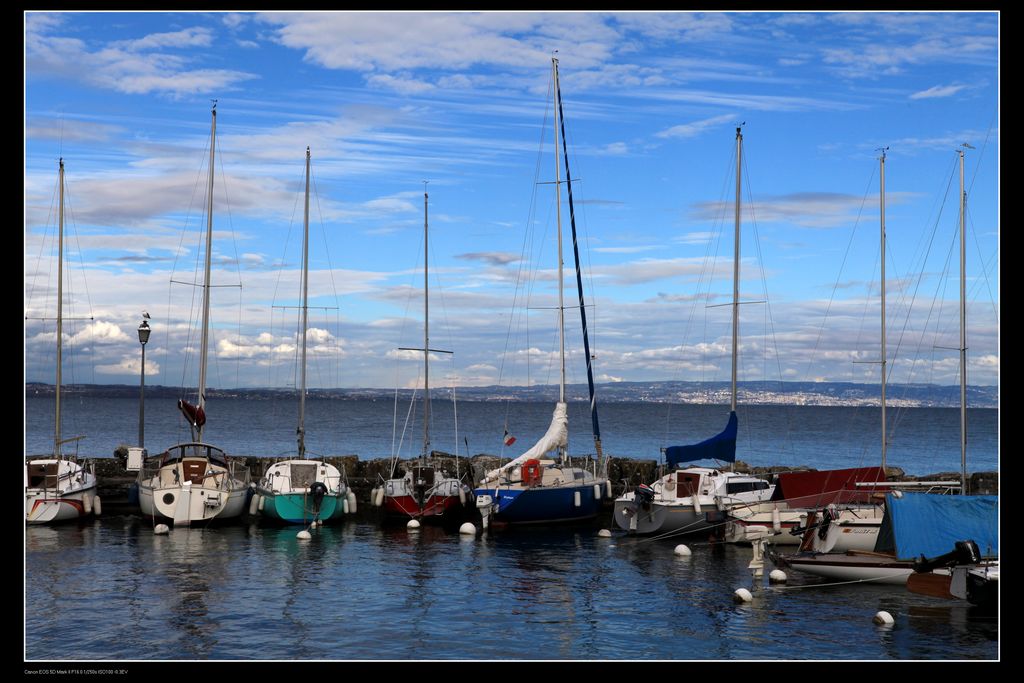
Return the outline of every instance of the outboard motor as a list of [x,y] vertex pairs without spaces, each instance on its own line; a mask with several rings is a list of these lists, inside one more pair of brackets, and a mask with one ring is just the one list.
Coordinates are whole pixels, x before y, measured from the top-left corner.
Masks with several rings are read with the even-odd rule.
[[645,508],[649,508],[655,496],[655,492],[651,486],[644,484],[639,484],[635,490],[635,500],[637,504]]
[[314,515],[318,517],[323,500],[328,491],[327,486],[322,482],[313,482],[309,489],[309,493],[312,499]]
[[955,541],[954,548],[951,552],[931,558],[926,558],[922,555],[919,559],[914,561],[914,571],[919,573],[931,571],[939,567],[950,567],[967,564],[978,564],[981,560],[981,553],[975,541],[971,540]]

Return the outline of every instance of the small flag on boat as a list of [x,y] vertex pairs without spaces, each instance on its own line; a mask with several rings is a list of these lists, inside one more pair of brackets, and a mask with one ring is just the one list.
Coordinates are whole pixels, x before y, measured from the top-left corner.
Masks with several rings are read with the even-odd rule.
[[516,438],[509,433],[507,429],[505,429],[504,434],[504,438],[503,438],[505,446],[509,446],[513,445],[516,440]]

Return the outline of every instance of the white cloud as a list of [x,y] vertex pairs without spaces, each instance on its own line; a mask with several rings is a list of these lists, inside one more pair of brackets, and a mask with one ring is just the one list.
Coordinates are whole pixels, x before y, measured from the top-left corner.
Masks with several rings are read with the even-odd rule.
[[965,85],[948,85],[946,86],[934,86],[926,90],[914,93],[908,97],[913,100],[918,99],[943,98],[952,96],[968,87]]
[[689,123],[677,125],[665,130],[656,133],[654,137],[663,138],[690,138],[703,134],[706,130],[728,124],[736,124],[735,115],[721,115]]

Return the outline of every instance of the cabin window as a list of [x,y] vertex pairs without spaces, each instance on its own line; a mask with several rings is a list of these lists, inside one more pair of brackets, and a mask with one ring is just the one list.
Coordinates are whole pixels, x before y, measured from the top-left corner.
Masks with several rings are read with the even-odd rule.
[[747,482],[727,483],[727,493],[732,494],[764,490],[768,488],[769,484],[763,481],[756,482]]

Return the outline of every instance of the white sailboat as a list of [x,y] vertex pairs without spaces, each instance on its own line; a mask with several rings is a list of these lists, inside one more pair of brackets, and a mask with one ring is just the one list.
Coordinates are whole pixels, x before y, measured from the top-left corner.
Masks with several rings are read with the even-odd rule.
[[196,406],[179,399],[178,407],[189,421],[194,441],[172,446],[162,453],[145,461],[138,474],[139,504],[144,516],[173,522],[181,526],[239,517],[245,508],[250,474],[243,460],[230,460],[223,450],[201,440],[206,421],[205,400],[210,308],[214,161],[216,142],[216,102],[212,110],[207,209],[201,340],[199,364],[198,400]]
[[[562,152],[566,152],[564,117],[562,113],[557,57],[552,59],[553,98],[556,111],[554,140],[556,176],[555,180],[558,257],[558,289],[559,293],[558,324],[560,356],[559,395],[548,430],[534,446],[508,463],[488,472],[475,490],[480,505],[491,500],[491,513],[496,524],[534,524],[576,522],[595,518],[599,512],[602,495],[610,490],[608,483],[597,418],[590,350],[574,221],[572,217],[573,241],[583,334],[587,364],[593,434],[598,460],[593,471],[571,465],[568,455],[568,422],[565,389],[566,370],[565,349],[563,248],[561,218],[559,148],[559,123],[561,127]],[[573,213],[571,185],[567,154],[563,154],[566,167],[566,182],[571,218]]]
[[[615,500],[613,518],[619,527],[635,534],[691,533],[706,533],[724,522],[724,512],[730,508],[769,500],[775,487],[760,478],[715,468],[690,467],[676,469],[649,485],[642,485]],[[714,459],[734,463],[738,422],[736,412],[737,396],[738,313],[739,299],[741,165],[742,155],[742,133],[739,126],[736,130],[736,185],[732,320],[731,410],[726,428],[719,434],[698,444],[664,449],[669,466],[702,459]]]
[[345,512],[355,512],[355,494],[349,491],[341,471],[329,463],[306,459],[305,430],[306,366],[308,318],[309,203],[311,153],[307,146],[305,164],[305,185],[302,272],[301,341],[299,404],[297,435],[298,458],[273,464],[267,470],[258,485],[250,506],[250,514],[258,514],[267,519],[281,522],[301,524],[335,521],[344,517]]
[[[998,534],[995,524],[997,518],[998,496],[966,496],[966,459],[966,323],[965,300],[965,237],[964,152],[962,147],[958,150],[960,165],[960,238],[961,242],[960,285],[960,331],[961,447],[961,495],[902,494],[898,491],[887,495],[884,510],[880,507],[878,529],[873,535],[862,533],[865,538],[875,540],[866,550],[861,545],[841,552],[833,544],[829,551],[817,549],[812,545],[794,556],[776,556],[776,562],[781,566],[788,566],[803,572],[832,579],[875,580],[885,583],[905,585],[910,575],[914,573],[914,562],[923,554],[930,557],[939,553],[909,552],[899,547],[900,543],[929,542],[939,537],[947,539],[936,547],[945,552],[957,541],[972,540],[982,547],[984,559],[998,559]],[[918,526],[911,530],[917,536],[907,539],[911,532],[904,532],[904,538],[891,538],[899,531],[892,507],[901,503],[903,496],[922,496],[939,500],[932,505],[952,509],[930,527]],[[960,510],[987,504],[988,525],[970,528],[971,516]],[[826,542],[830,540],[827,534],[814,534]],[[856,539],[855,535],[847,533],[838,536]],[[883,531],[887,525],[893,530],[889,535]],[[884,344],[883,340],[883,383],[884,379]],[[882,160],[884,170],[884,150]]]
[[62,439],[61,428],[61,408],[63,329],[63,242],[64,220],[64,163],[61,157],[59,164],[58,268],[57,275],[56,361],[54,450],[52,458],[36,458],[26,461],[24,477],[26,496],[26,524],[44,524],[81,518],[100,511],[100,500],[96,493],[97,482],[93,465],[85,466],[73,457],[61,454],[63,445],[81,438]]

